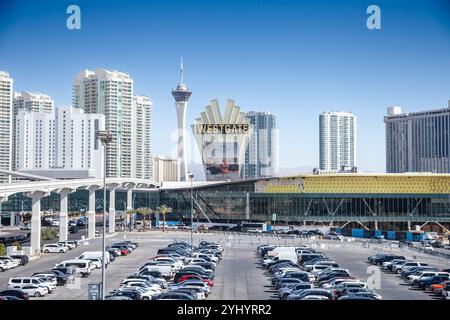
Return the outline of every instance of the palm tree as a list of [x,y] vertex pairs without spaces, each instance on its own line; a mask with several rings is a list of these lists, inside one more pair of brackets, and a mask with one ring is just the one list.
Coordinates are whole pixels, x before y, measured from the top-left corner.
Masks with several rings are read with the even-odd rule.
[[164,204],[157,208],[160,214],[161,213],[163,216],[163,232],[165,232],[166,216],[167,213],[169,213],[173,212],[173,208],[170,207]]
[[138,212],[143,215],[143,231],[145,231],[146,217],[146,215],[149,215],[153,213],[153,210],[149,208],[140,208],[139,207]]
[[136,210],[134,209],[130,209],[132,210],[127,210],[126,213],[127,217],[127,221],[130,221],[128,222],[129,224],[129,228],[131,233],[131,220],[128,218],[130,217],[136,213]]

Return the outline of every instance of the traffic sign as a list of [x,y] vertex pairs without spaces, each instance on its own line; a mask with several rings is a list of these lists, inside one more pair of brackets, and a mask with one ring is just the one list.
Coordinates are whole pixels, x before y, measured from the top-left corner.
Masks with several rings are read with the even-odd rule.
[[100,288],[101,290],[101,285],[100,283],[98,284],[88,284],[88,300],[99,300],[101,299],[100,294],[101,296]]

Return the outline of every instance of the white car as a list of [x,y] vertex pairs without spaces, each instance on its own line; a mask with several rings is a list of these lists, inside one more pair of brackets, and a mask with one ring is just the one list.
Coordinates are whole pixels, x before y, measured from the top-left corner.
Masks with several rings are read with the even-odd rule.
[[60,241],[56,243],[59,244],[59,245],[68,247],[69,250],[73,249],[77,247],[77,243],[74,241]]
[[318,264],[320,265],[315,265],[311,267],[308,271],[315,275],[316,275],[320,272],[326,269],[328,269],[332,267],[328,265],[322,265]]
[[60,245],[56,243],[57,244],[45,244],[43,247],[42,251],[45,253],[64,253],[68,251],[68,247]]
[[91,262],[91,270],[96,269],[100,269],[102,266],[102,260],[99,258],[85,258],[85,260],[90,260]]
[[326,296],[314,295],[310,295],[306,296],[300,299],[301,300],[328,300],[330,299]]
[[423,251],[433,252],[435,251],[433,247],[431,245],[427,244],[428,245],[424,245],[423,249],[425,250]]
[[56,227],[60,226],[59,220],[54,220],[51,222],[51,226],[58,226]]
[[177,271],[183,267],[184,265],[184,263],[182,261],[176,260],[170,257],[158,257],[154,259],[153,260],[153,261],[165,263],[167,263],[173,266],[176,271]]
[[47,293],[48,295],[48,290],[46,287],[42,287],[37,285],[29,284],[31,285],[26,285],[21,288],[20,289],[20,290],[25,292],[30,296],[38,297],[45,296]]
[[157,284],[149,284],[141,282],[130,282],[120,287],[124,289],[131,288],[141,288],[146,290],[147,291],[151,290],[155,292],[160,293],[162,292],[162,287]]
[[8,261],[4,261],[0,260],[0,272],[3,272],[12,268],[11,263]]
[[20,265],[20,261],[17,260],[7,256],[1,256],[0,259],[5,265],[7,269],[11,269],[16,267]]
[[198,258],[202,258],[206,257],[212,260],[212,262],[217,263],[219,259],[219,258],[212,254],[202,253],[197,253],[193,255],[195,256],[194,257]]
[[46,273],[42,273],[40,274],[34,274],[32,277],[32,278],[36,278],[41,280],[45,283],[47,283],[51,284],[51,288],[56,288],[57,284],[57,280],[54,274]]

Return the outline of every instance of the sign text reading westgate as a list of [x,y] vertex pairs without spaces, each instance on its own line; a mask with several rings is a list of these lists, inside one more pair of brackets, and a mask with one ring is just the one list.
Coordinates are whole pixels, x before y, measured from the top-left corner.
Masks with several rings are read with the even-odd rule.
[[198,124],[197,126],[196,124],[197,132],[200,134],[244,134],[248,133],[249,129],[249,124]]

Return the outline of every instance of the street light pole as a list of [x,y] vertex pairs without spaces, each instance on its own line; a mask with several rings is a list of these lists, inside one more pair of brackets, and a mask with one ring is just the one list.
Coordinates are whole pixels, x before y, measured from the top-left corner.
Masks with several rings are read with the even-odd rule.
[[112,135],[107,131],[102,131],[98,130],[96,134],[98,139],[101,141],[103,147],[104,155],[103,153],[104,159],[104,164],[103,162],[104,167],[103,174],[103,194],[104,198],[103,205],[103,211],[102,242],[102,273],[101,294],[101,299],[104,300],[105,298],[106,271],[106,259],[105,255],[106,249],[105,235],[106,231],[106,163],[107,165],[106,156],[106,148],[108,144],[112,141]]
[[190,217],[191,223],[191,250],[193,250],[193,218],[194,208],[194,204],[193,199],[194,201],[193,194],[193,181],[194,175],[191,171],[190,173],[189,171],[188,176],[190,178],[191,200],[191,213]]

